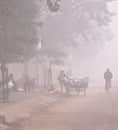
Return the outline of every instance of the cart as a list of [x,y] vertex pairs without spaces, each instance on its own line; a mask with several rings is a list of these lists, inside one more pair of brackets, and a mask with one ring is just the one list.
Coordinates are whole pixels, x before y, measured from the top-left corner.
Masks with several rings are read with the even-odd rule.
[[86,90],[88,86],[89,80],[89,79],[87,76],[86,78],[78,79],[79,80],[71,79],[65,80],[64,85],[64,86],[66,89],[66,93],[70,94],[72,90],[73,91],[77,91],[78,95],[80,92],[83,92],[84,96],[86,96]]

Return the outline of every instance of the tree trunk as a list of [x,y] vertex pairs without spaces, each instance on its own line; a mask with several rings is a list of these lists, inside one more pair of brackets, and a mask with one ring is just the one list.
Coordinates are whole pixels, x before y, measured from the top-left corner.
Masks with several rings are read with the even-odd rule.
[[2,98],[3,102],[7,102],[9,99],[9,94],[8,81],[8,67],[7,69],[6,65],[4,61],[1,65],[2,79]]

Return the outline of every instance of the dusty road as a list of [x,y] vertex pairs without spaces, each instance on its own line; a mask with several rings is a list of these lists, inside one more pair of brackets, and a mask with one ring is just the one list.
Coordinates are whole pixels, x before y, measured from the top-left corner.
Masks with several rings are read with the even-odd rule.
[[20,129],[17,130],[118,130],[118,89],[116,88],[112,88],[112,90],[110,94],[106,94],[102,89],[102,88],[97,89],[91,88],[88,92],[87,96],[86,97],[73,95],[73,96],[66,98],[65,98],[57,105],[51,108],[47,111],[40,113],[36,113],[29,119],[19,122],[20,126]]

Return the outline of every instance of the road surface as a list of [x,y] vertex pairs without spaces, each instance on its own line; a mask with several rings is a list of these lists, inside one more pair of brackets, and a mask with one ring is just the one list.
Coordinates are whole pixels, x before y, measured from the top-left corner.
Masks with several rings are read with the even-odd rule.
[[19,122],[19,126],[20,126],[18,130],[118,130],[118,91],[117,86],[116,88],[112,88],[112,89],[111,93],[107,94],[104,92],[103,88],[97,88],[99,89],[91,88],[89,89],[86,97],[82,96],[83,95],[77,96],[76,93],[74,93],[70,97],[66,98],[62,98],[60,103],[41,113],[37,113],[33,114],[31,118],[23,120],[24,121]]

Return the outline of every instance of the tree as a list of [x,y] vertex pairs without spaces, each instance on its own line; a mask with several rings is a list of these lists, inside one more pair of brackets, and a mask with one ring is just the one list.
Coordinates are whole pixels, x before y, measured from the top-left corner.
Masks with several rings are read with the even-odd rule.
[[0,62],[16,62],[20,61],[21,62],[27,60],[33,55],[34,55],[36,46],[38,42],[38,38],[36,34],[35,24],[36,8],[36,3],[32,0],[26,0],[22,1],[18,0],[19,1],[9,0],[4,0],[6,1],[0,0],[0,13],[1,17],[0,22],[1,27],[0,30],[0,40],[1,38],[0,47]]
[[[67,1],[69,0],[65,0],[63,1],[62,2],[62,6],[60,12],[61,13],[56,14],[51,17],[48,17],[47,21],[46,21],[44,29],[43,34],[45,41],[45,46],[48,46],[50,43],[50,46],[54,47],[54,50],[58,45],[60,49],[61,48],[67,48],[70,46],[77,48],[77,51],[82,52],[84,49],[88,51],[89,49],[91,53],[93,50],[91,52],[92,47],[95,49],[101,48],[104,44],[107,39],[108,41],[108,35],[109,37],[108,30],[109,24],[113,15],[108,9],[108,2],[110,2],[113,0],[73,0]],[[50,31],[51,29],[51,33]]]
[[[40,26],[43,26],[44,20],[43,22],[44,12],[44,5],[43,7],[44,1],[40,0],[22,0],[24,1],[18,0],[0,0],[0,17],[1,15],[0,24],[0,37],[1,41],[0,42],[0,63],[3,65],[1,66],[3,82],[4,82],[6,78],[7,77],[8,77],[8,71],[7,71],[3,71],[8,69],[6,69],[6,64],[8,63],[21,62],[25,62],[37,55],[37,51],[36,51],[39,40],[38,37],[38,32],[37,28]],[[57,1],[56,4],[54,4],[53,8],[56,8],[52,11],[56,11],[57,9]],[[51,6],[53,6],[49,4],[49,1],[47,1],[47,4],[50,8],[52,12]],[[5,77],[4,75],[7,73],[7,76]],[[3,86],[3,91],[4,89],[4,84]]]
[[[62,3],[62,4],[61,8],[57,11],[52,10],[54,9],[52,5],[56,5],[53,3],[47,5],[50,6],[51,4],[51,8],[49,7],[52,12],[54,12],[52,16],[47,18],[45,25],[42,29],[43,40],[43,44],[42,48],[40,52],[40,55],[47,56],[48,60],[48,64],[50,59],[56,59],[60,60],[60,58],[67,56],[69,52],[73,54],[73,53],[76,50],[79,55],[87,55],[97,51],[97,50],[102,48],[105,42],[108,38],[109,36],[108,32],[108,28],[111,18],[113,14],[108,11],[107,1],[108,2],[110,1],[108,0],[90,0],[66,0],[62,1],[58,1]],[[49,0],[49,2],[56,2],[56,0]],[[71,51],[67,48],[71,48],[71,47],[75,49],[74,50],[72,49]]]
[[58,12],[60,9],[60,1],[62,0],[47,0],[47,4],[51,12]]
[[40,18],[38,21],[37,17],[39,9],[38,10],[39,4],[38,2],[38,4],[33,0],[22,0],[24,1],[19,0],[15,1],[16,0],[0,0],[0,17],[1,15],[0,24],[0,40],[1,38],[0,45],[0,63],[2,64],[1,68],[2,72],[2,81],[7,84],[7,89],[5,89],[5,85],[3,83],[3,98],[5,98],[5,99],[2,100],[9,100],[7,99],[8,97],[6,91],[8,91],[8,72],[6,77],[4,76],[6,73],[6,71],[4,71],[7,63],[22,62],[28,61],[31,58],[36,55],[36,49],[38,42],[38,38],[36,26],[40,23],[41,23]]

